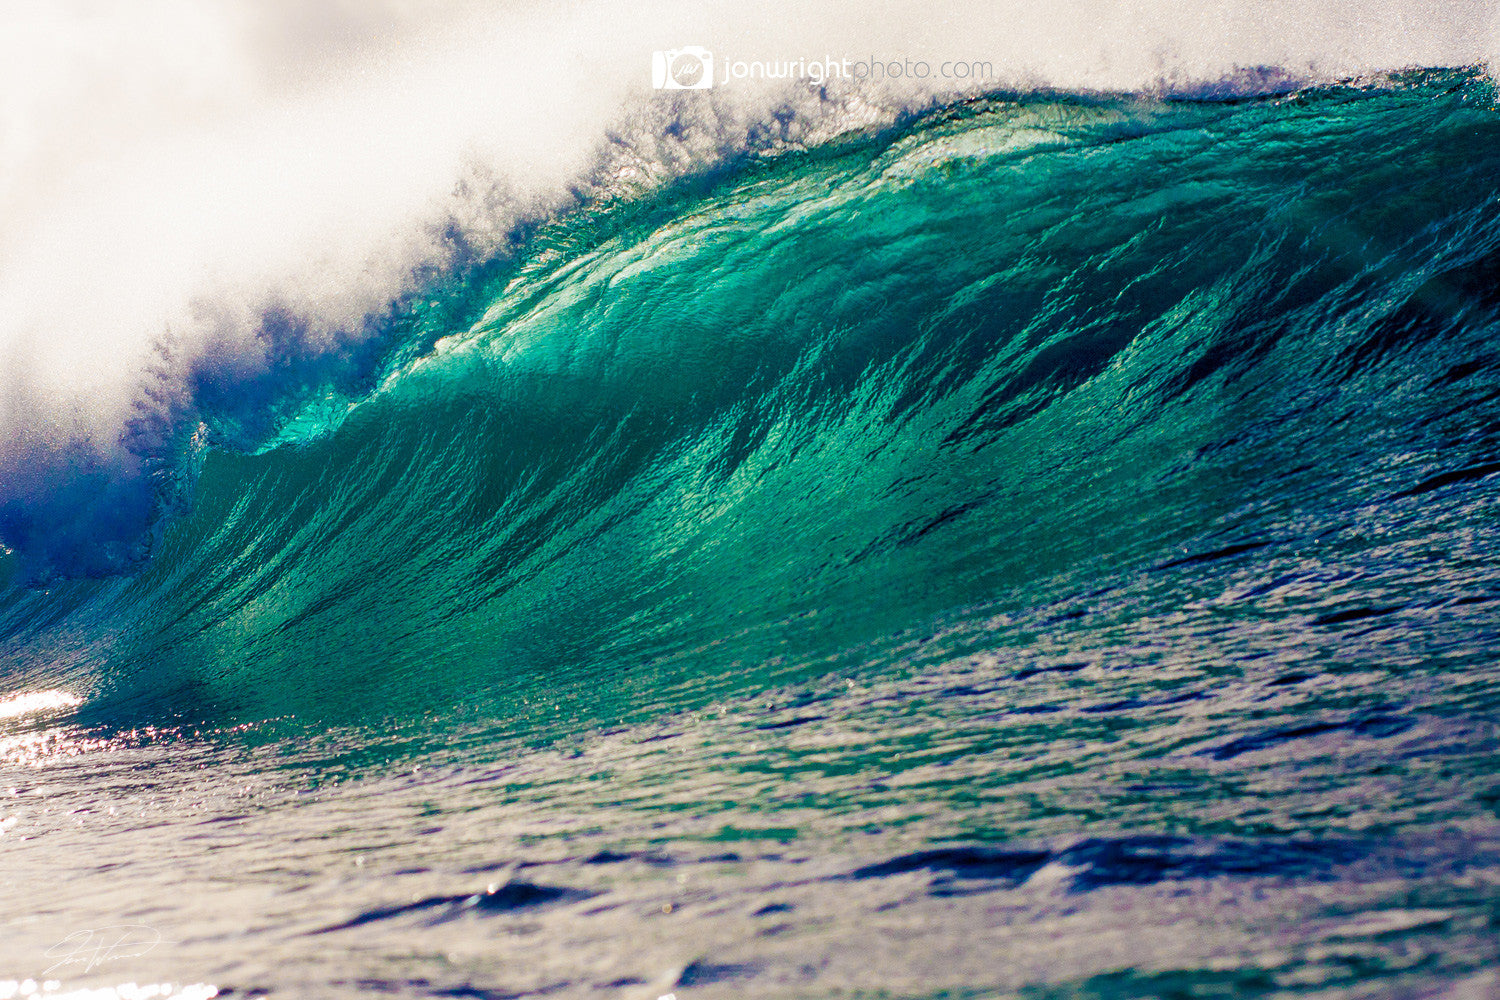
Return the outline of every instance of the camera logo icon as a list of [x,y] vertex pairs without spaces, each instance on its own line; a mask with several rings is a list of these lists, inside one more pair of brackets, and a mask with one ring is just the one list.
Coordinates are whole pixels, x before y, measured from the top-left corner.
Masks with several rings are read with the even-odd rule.
[[675,90],[690,90],[707,89],[712,86],[713,68],[713,55],[701,46],[685,46],[679,49],[654,52],[652,58],[652,75],[653,85],[656,89]]

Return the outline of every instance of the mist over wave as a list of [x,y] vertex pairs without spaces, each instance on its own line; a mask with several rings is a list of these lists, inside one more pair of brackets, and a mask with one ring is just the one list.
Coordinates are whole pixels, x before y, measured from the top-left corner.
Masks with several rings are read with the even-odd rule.
[[[680,2],[639,6],[452,3],[416,12],[399,4],[194,4],[165,2],[109,14],[85,5],[8,13],[0,75],[6,102],[0,159],[0,535],[27,580],[121,572],[147,559],[165,517],[190,498],[196,456],[213,446],[252,451],[270,441],[312,399],[366,395],[393,368],[484,311],[460,291],[511,254],[538,224],[585,205],[638,198],[684,176],[710,171],[743,155],[809,148],[977,92],[1050,89],[1221,96],[1365,76],[1413,66],[1479,66],[1495,48],[1494,4],[1069,4],[1065,5],[834,3],[803,11],[765,2],[712,9]],[[868,58],[967,60],[994,66],[986,79],[738,83],[706,92],[651,92],[651,52],[699,43],[725,59]]]

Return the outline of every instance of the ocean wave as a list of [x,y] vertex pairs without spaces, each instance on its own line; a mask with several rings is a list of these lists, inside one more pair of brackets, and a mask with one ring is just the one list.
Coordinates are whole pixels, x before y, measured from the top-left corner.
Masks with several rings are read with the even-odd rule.
[[565,679],[602,661],[668,672],[693,649],[714,648],[725,663],[801,662],[996,600],[1042,600],[1154,567],[1208,565],[1380,517],[1440,519],[1483,496],[1494,457],[1500,121],[1481,73],[1432,71],[1236,102],[1069,95],[990,95],[798,150],[779,141],[723,170],[615,199],[591,196],[434,278],[371,331],[369,353],[285,350],[258,376],[194,385],[190,474],[169,463],[124,480],[77,464],[56,504],[74,535],[17,533],[16,506],[5,507],[8,543],[28,568],[92,568],[102,509],[119,517],[119,539],[193,485],[194,502],[162,531],[146,566],[128,578],[55,584],[47,594],[12,587],[0,611],[9,662],[69,690],[257,712],[419,709],[436,690],[467,690],[540,670]]
[[[538,229],[571,212],[594,218],[603,206],[652,198],[694,176],[708,182],[753,160],[897,131],[933,109],[985,94],[1067,91],[1234,99],[1423,65],[1481,65],[1493,50],[1495,12],[1485,3],[1439,12],[1389,2],[1352,13],[1339,5],[1097,7],[1083,2],[1042,16],[1022,8],[973,4],[939,17],[909,4],[826,9],[790,18],[778,6],[753,4],[711,15],[686,4],[660,4],[628,14],[591,4],[485,13],[458,2],[413,21],[392,7],[316,24],[275,5],[250,13],[164,3],[127,22],[69,7],[18,19],[9,44],[13,112],[3,146],[0,343],[9,377],[0,396],[0,542],[13,551],[13,572],[33,583],[138,570],[192,495],[194,458],[206,447],[252,452],[277,439],[313,399],[354,400],[488,306],[475,293],[515,263]],[[749,80],[703,92],[645,92],[652,50],[672,40],[707,43],[722,61],[809,58],[984,65],[984,79]],[[56,40],[81,37],[98,44],[58,50]]]

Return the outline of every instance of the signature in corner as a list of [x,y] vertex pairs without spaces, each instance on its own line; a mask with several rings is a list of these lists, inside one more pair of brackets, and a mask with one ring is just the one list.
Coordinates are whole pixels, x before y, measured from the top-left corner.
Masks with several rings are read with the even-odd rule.
[[47,950],[45,957],[59,959],[45,971],[45,975],[65,966],[81,965],[86,973],[106,962],[145,955],[162,942],[161,934],[153,928],[142,925],[116,925],[102,928],[77,931],[70,934],[57,944]]

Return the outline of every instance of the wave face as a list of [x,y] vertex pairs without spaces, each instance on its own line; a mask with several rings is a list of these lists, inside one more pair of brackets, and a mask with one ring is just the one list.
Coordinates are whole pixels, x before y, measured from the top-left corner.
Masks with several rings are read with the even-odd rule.
[[[919,628],[959,650],[1007,613],[1124,587],[1091,628],[1228,598],[1223,566],[1274,568],[1261,595],[1236,597],[1278,620],[1491,600],[1499,410],[1500,127],[1490,83],[1472,73],[1436,71],[1228,102],[1044,95],[978,98],[807,151],[757,156],[637,200],[593,202],[516,238],[515,249],[449,272],[387,317],[369,357],[344,351],[339,379],[288,362],[223,387],[202,375],[197,400],[249,386],[296,409],[272,424],[219,424],[192,459],[142,473],[197,487],[191,512],[170,523],[139,573],[25,590],[20,569],[0,605],[0,633],[12,676],[52,678],[111,710],[342,719],[420,712],[455,695],[511,716],[519,683],[574,689],[580,714],[603,677],[618,696],[637,670],[666,681],[641,699],[711,698],[736,671],[767,681],[824,672],[841,657],[896,657]],[[65,486],[132,519],[143,500],[112,498],[109,471],[85,466]],[[1484,642],[1439,628],[1440,615],[1412,621],[1415,650]],[[9,507],[7,541],[25,544],[22,510]]]

